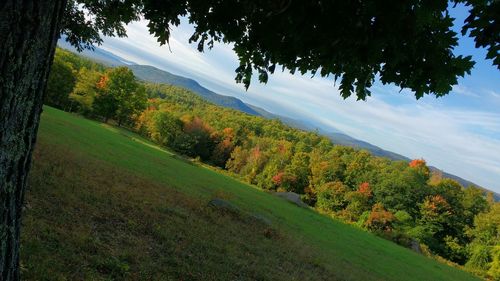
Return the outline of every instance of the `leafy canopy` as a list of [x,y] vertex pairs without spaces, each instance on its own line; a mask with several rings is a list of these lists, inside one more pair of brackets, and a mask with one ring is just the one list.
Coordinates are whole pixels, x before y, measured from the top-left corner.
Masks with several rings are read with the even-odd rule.
[[195,31],[189,40],[198,44],[198,51],[213,47],[214,42],[234,43],[234,50],[241,62],[236,71],[236,81],[249,87],[253,72],[258,73],[259,80],[265,83],[278,66],[295,73],[330,76],[340,80],[341,95],[346,98],[354,93],[358,99],[365,99],[376,77],[383,83],[393,83],[399,87],[411,89],[418,100],[425,94],[433,94],[438,97],[447,94],[457,82],[457,78],[469,73],[474,64],[470,56],[454,55],[453,50],[458,44],[457,33],[452,30],[453,19],[449,14],[449,5],[464,3],[470,10],[462,29],[464,35],[468,34],[476,41],[476,47],[488,48],[487,58],[493,60],[493,64],[500,68],[500,1],[490,0],[457,0],[450,3],[446,0],[374,1],[323,1],[319,0],[303,1],[283,0],[275,1],[253,0],[170,0],[164,1],[142,0],[69,0],[61,32],[66,35],[68,41],[80,49],[102,43],[101,34],[109,36],[126,36],[124,25],[142,18],[148,21],[149,30],[162,45],[168,43],[171,26],[180,25],[180,16],[186,16],[195,26]]

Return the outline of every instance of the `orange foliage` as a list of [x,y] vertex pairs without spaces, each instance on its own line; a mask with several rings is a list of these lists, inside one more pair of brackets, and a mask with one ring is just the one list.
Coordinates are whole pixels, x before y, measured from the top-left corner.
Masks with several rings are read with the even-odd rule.
[[260,148],[261,147],[258,146],[254,147],[251,151],[251,157],[256,160],[260,158],[261,154]]
[[435,195],[426,199],[423,206],[426,211],[434,213],[443,212],[448,213],[450,208],[450,206],[446,199],[440,195]]
[[368,197],[371,197],[372,195],[372,191],[369,183],[368,182],[365,182],[361,183],[358,189],[358,192]]
[[232,144],[230,139],[225,139],[220,143],[223,148],[232,148]]
[[99,80],[96,84],[96,86],[98,89],[102,89],[106,88],[107,84],[109,80],[109,77],[106,75],[102,75]]
[[229,127],[225,128],[222,131],[224,138],[229,140],[230,142],[233,138],[234,140],[234,129]]
[[283,181],[284,173],[285,172],[278,172],[277,174],[272,177],[272,179],[273,183],[277,185],[281,185]]
[[435,196],[430,196],[425,199],[421,206],[421,210],[420,211],[423,219],[428,222],[433,223],[443,223],[447,221],[449,217],[453,214],[451,208],[451,207],[448,203],[445,198],[440,195],[433,195]]
[[371,229],[375,230],[379,230],[390,231],[391,229],[391,225],[395,218],[393,214],[389,211],[387,211],[381,203],[375,203],[377,204],[373,205],[372,209],[368,218],[366,222],[366,226]]
[[295,175],[288,174],[281,171],[272,177],[272,181],[275,185],[279,186],[291,184],[295,183],[297,179]]
[[410,162],[409,161],[409,165],[412,169],[413,168],[425,167],[426,165],[426,161],[423,159],[415,159]]
[[191,133],[203,131],[209,133],[210,135],[213,131],[213,129],[199,117],[194,117],[193,119],[184,123],[184,131],[187,133]]

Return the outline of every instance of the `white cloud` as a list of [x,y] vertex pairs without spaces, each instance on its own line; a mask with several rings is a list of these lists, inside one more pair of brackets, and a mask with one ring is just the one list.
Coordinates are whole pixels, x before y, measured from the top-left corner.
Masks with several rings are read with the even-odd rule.
[[467,96],[472,97],[479,97],[479,94],[478,94],[474,91],[465,86],[461,85],[455,85],[452,90],[454,92],[458,94]]
[[[334,127],[354,137],[412,158],[425,158],[430,164],[494,190],[500,193],[500,112],[483,111],[480,107],[471,107],[460,100],[460,106],[455,107],[446,105],[457,98],[441,99],[437,100],[428,98],[418,101],[405,89],[401,94],[399,88],[389,85],[384,86],[377,84],[372,89],[372,97],[365,102],[351,98],[344,100],[340,97],[338,89],[330,79],[306,76],[292,75],[282,72],[278,72],[271,76],[267,85],[258,84],[255,80],[246,94],[242,86],[234,83],[234,70],[238,64],[230,45],[219,44],[204,54],[198,52],[194,46],[187,43],[193,28],[185,24],[173,29],[170,47],[171,51],[165,46],[161,47],[148,33],[145,21],[132,24],[127,27],[129,39],[109,38],[105,40],[104,48],[125,58],[143,64],[147,64],[198,80],[201,84],[223,95],[232,95],[270,111],[297,119],[313,120],[325,127]],[[476,103],[480,94],[464,86],[454,86],[453,91],[462,99],[472,98]],[[492,90],[486,90],[490,99],[500,99],[500,95]],[[482,94],[483,102],[489,101]]]

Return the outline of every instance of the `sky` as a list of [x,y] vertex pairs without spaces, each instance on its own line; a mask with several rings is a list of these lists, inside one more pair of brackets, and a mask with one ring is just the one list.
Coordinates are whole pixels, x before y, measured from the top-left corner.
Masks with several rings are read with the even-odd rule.
[[[169,46],[161,47],[154,37],[149,34],[144,20],[127,25],[127,38],[105,38],[101,48],[136,63],[154,66],[172,73],[197,80],[201,85],[220,94],[236,97],[246,102],[263,108],[270,112],[301,120],[307,120],[323,130],[338,130],[356,138],[411,158],[424,158],[428,164],[476,183],[500,194],[500,71],[485,59],[486,50],[474,48],[474,42],[469,37],[461,37],[455,54],[472,55],[476,63],[471,75],[462,78],[449,95],[439,98],[427,96],[417,101],[409,90],[401,90],[393,85],[383,85],[377,82],[372,88],[372,96],[365,101],[358,101],[353,97],[344,100],[340,97],[338,88],[331,79],[290,74],[286,72],[277,72],[270,76],[267,85],[253,81],[248,91],[234,81],[238,61],[229,44],[216,44],[212,50],[201,53],[196,50],[196,45],[187,43],[194,28],[183,18],[179,27],[173,27]],[[457,32],[468,11],[460,6],[452,10],[452,16],[458,18],[455,22]]]

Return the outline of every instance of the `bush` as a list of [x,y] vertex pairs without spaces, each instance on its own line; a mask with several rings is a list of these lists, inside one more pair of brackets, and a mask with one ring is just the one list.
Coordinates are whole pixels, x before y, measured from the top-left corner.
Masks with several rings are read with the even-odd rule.
[[347,189],[343,183],[339,182],[330,182],[320,186],[317,192],[317,199],[316,206],[320,209],[326,211],[340,211],[346,207],[347,201],[345,200],[345,196]]
[[487,270],[491,261],[490,254],[490,252],[487,246],[481,245],[477,245],[472,249],[472,253],[467,262],[465,266],[467,268],[484,271]]

